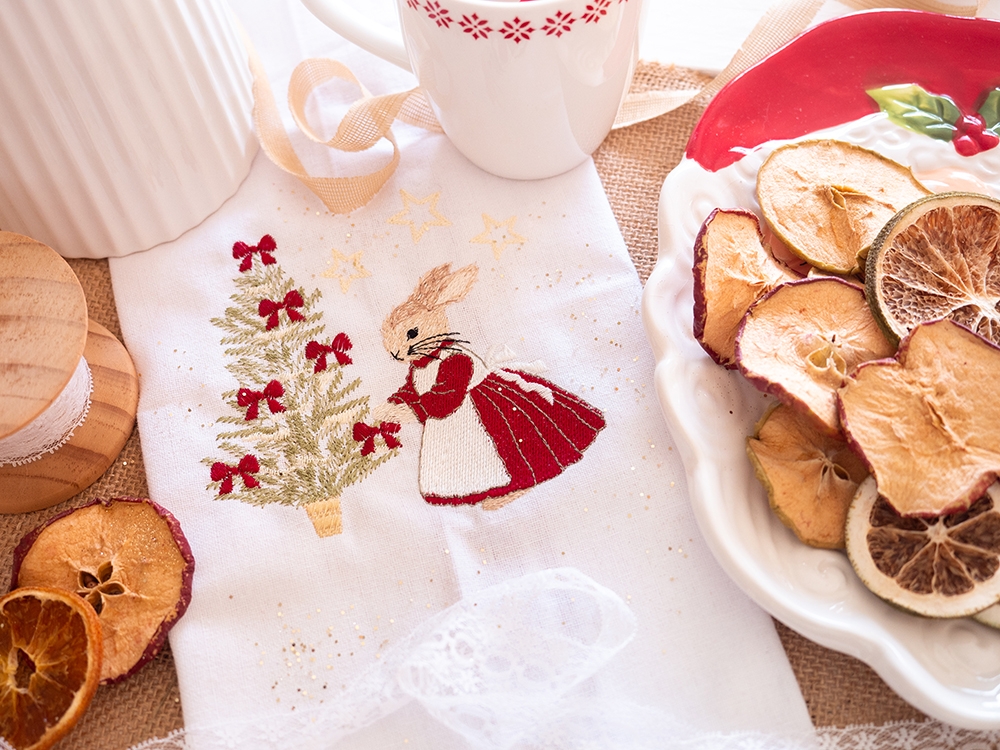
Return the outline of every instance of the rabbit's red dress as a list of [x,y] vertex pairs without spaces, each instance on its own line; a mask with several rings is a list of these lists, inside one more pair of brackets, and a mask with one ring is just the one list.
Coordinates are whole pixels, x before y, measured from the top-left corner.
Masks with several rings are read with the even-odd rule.
[[433,354],[412,363],[405,384],[387,400],[410,407],[424,427],[420,456],[419,485],[424,499],[433,504],[469,504],[523,490],[554,477],[579,459],[605,424],[602,413],[578,397],[541,378],[519,370],[487,367],[478,356],[447,343]]

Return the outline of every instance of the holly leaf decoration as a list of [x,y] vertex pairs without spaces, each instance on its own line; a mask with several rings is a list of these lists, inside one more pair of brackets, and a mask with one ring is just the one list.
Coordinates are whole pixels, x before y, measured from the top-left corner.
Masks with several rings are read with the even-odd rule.
[[1000,134],[1000,103],[1000,89],[993,89],[987,96],[979,110],[984,122],[984,129]]
[[[956,128],[956,124],[961,118],[961,111],[949,97],[932,94],[915,84],[901,84],[866,91],[894,123],[913,131],[942,141],[952,141]],[[1000,103],[993,104],[995,112]]]

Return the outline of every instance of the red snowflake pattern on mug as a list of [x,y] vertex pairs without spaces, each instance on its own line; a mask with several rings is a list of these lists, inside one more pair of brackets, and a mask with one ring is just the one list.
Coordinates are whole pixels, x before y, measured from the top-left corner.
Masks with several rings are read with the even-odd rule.
[[494,30],[488,26],[488,20],[479,17],[474,13],[470,16],[463,15],[459,23],[464,32],[471,35],[473,39],[482,39],[487,38],[488,34]]
[[596,23],[600,21],[602,17],[606,15],[612,0],[595,0],[586,6],[586,12],[581,16],[586,23]]
[[570,31],[573,24],[577,19],[572,16],[572,13],[568,12],[557,11],[554,17],[546,18],[546,24],[542,27],[542,31],[546,32],[547,36],[554,36],[561,37],[563,33]]
[[423,7],[429,18],[435,21],[436,25],[443,28],[449,28],[450,24],[455,22],[450,16],[448,9],[441,7],[440,3],[436,0],[428,0]]
[[513,40],[516,44],[521,41],[530,39],[530,34],[536,30],[530,26],[530,22],[526,20],[522,22],[517,16],[511,21],[505,21],[500,31],[506,40]]

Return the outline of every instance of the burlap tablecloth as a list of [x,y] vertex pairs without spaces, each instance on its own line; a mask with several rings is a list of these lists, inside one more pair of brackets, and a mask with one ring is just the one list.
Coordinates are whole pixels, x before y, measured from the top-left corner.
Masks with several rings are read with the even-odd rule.
[[[595,155],[596,166],[640,278],[645,281],[657,260],[657,201],[663,179],[680,160],[689,135],[707,102],[698,98],[682,108],[654,120],[612,133]],[[777,628],[816,726],[842,726],[926,718],[893,693],[873,671],[859,661],[816,645],[777,622]],[[57,746],[65,750],[121,750],[151,737],[162,737],[184,725],[173,660],[168,646],[151,664],[122,684],[100,688],[89,710],[75,730]],[[21,537],[54,513],[96,497],[146,496],[147,490],[138,433],[134,432],[117,461],[95,485],[62,505],[42,511],[0,518],[0,577],[9,580],[12,550]],[[70,260],[87,294],[90,316],[122,338],[106,261]],[[709,79],[688,69],[641,63],[632,90],[681,89],[704,85]]]

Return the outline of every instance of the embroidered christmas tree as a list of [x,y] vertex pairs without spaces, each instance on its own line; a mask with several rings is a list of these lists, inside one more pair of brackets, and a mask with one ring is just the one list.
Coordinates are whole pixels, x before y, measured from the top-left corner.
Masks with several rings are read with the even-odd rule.
[[212,482],[208,486],[222,498],[234,498],[255,505],[277,503],[304,507],[320,537],[342,532],[340,498],[344,489],[362,479],[396,452],[395,424],[370,429],[364,422],[368,414],[368,397],[359,394],[360,378],[350,378],[352,342],[346,333],[326,334],[321,312],[315,308],[322,295],[318,289],[307,295],[289,279],[275,259],[276,242],[266,234],[255,247],[237,241],[232,254],[239,262],[233,305],[211,323],[222,329],[226,368],[236,379],[240,387],[221,395],[232,411],[216,421],[227,428],[218,434],[216,443],[227,459],[207,458]]

